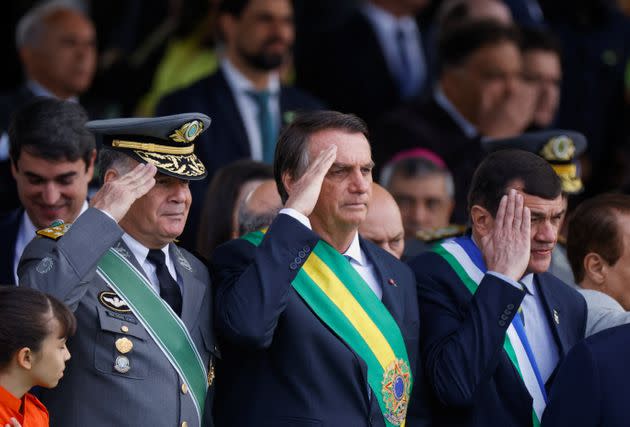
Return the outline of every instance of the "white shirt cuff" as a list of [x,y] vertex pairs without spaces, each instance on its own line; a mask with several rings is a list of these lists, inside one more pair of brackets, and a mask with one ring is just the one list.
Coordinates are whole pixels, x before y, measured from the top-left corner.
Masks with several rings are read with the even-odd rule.
[[292,208],[284,208],[279,211],[279,214],[285,214],[290,216],[297,220],[307,228],[312,230],[311,226],[310,221],[307,216],[304,215],[296,210]]
[[498,278],[507,282],[516,288],[520,290],[523,290],[523,285],[514,280],[513,279],[502,274],[494,271],[488,271],[487,274],[489,274],[493,275]]

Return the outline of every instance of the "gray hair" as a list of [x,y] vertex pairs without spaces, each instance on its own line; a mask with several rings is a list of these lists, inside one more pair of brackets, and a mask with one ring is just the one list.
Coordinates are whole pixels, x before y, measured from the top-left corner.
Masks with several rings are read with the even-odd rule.
[[37,44],[46,30],[46,19],[50,16],[60,11],[71,10],[85,15],[85,11],[78,7],[76,2],[69,0],[53,0],[43,2],[27,11],[20,19],[17,23],[15,37],[17,50],[25,46],[33,46]]
[[421,179],[428,176],[435,175],[443,176],[445,180],[447,194],[450,198],[454,198],[455,194],[455,189],[453,177],[449,170],[438,165],[429,159],[421,157],[409,157],[396,161],[388,162],[383,168],[380,174],[379,184],[389,191],[393,177],[398,176],[408,179]]
[[126,154],[122,152],[103,147],[99,154],[97,167],[101,183],[105,182],[104,181],[105,174],[108,170],[113,169],[120,175],[126,174],[127,172],[131,171],[137,162]]

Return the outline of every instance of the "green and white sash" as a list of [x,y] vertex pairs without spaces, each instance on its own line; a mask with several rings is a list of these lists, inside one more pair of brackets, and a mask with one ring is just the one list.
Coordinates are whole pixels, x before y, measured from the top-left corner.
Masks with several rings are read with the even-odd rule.
[[157,294],[143,274],[120,253],[111,247],[99,261],[97,273],[128,305],[132,311],[188,387],[199,421],[200,426],[203,412],[207,389],[207,378],[206,369],[199,353],[186,327],[178,316],[174,313],[169,305]]
[[[309,255],[291,284],[300,296],[323,322],[327,325],[340,337],[363,359],[367,366],[369,384],[384,416],[387,426],[404,426],[412,384],[412,376],[405,345],[400,329],[387,309],[352,266],[347,259],[325,241],[320,240]],[[262,242],[265,231],[257,231],[242,237],[257,247]]]
[[[519,374],[533,399],[532,421],[534,427],[539,427],[546,404],[546,392],[534,357],[525,334],[519,317],[516,315],[506,332],[503,348]],[[451,266],[467,289],[474,295],[485,273],[485,269],[480,252],[469,237],[448,240],[437,245],[432,249]]]

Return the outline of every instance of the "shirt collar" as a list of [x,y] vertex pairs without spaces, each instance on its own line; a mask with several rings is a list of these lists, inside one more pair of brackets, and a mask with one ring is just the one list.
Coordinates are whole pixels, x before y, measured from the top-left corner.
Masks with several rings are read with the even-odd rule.
[[15,412],[19,412],[21,405],[21,399],[19,399],[14,396],[0,385],[0,406],[4,406]]
[[[40,96],[54,98],[59,98],[43,86],[34,80],[28,80],[26,84],[28,88],[32,91],[35,96]],[[72,96],[64,100],[68,101],[78,103],[78,96]]]
[[[227,81],[231,88],[237,93],[241,93],[247,91],[254,91],[256,90],[250,80],[245,76],[230,62],[228,58],[223,58],[221,62],[221,66]],[[267,89],[271,94],[277,94],[280,89],[280,81],[278,73],[272,72],[270,77]]]
[[527,290],[528,293],[532,295],[536,295],[536,290],[534,284],[534,277],[533,273],[529,273],[527,274],[521,278],[519,282],[523,284]]
[[366,17],[371,21],[373,25],[382,29],[385,31],[393,34],[396,29],[400,29],[406,32],[414,32],[418,29],[415,20],[410,16],[404,16],[399,18],[378,6],[370,2],[365,2],[363,5],[362,10]]
[[[38,229],[33,223],[28,215],[25,209],[23,215],[22,228],[22,233],[27,236],[31,236],[29,240],[35,235]],[[87,210],[89,206],[86,199],[83,204],[78,216],[77,217]],[[76,217],[73,221],[76,221]]]
[[[141,265],[145,262],[149,252],[149,248],[145,247],[142,243],[138,242],[137,240],[127,233],[123,233],[122,239],[132,252],[138,261]],[[169,264],[170,256],[168,249],[169,245],[167,245],[160,249],[165,255],[165,262],[167,266]]]
[[434,90],[434,99],[449,115],[468,138],[474,138],[478,133],[476,127],[461,115],[460,113],[447,97],[444,93],[439,83]]
[[342,254],[347,257],[352,261],[356,263],[362,267],[365,263],[364,255],[361,250],[358,231],[354,237],[348,249]]

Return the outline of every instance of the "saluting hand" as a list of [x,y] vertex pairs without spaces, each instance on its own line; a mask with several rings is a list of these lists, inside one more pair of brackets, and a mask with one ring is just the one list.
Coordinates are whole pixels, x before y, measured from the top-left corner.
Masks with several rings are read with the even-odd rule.
[[139,198],[146,194],[155,184],[154,176],[158,170],[154,165],[141,163],[129,172],[115,179],[107,181],[100,190],[95,194],[90,203],[92,207],[97,208],[108,213],[118,222],[123,218],[133,203]]
[[495,271],[511,278],[516,281],[520,280],[526,270],[530,257],[530,242],[531,216],[529,208],[525,206],[523,196],[514,189],[510,189],[509,194],[502,197],[496,216],[492,232],[482,237],[479,244],[489,271]]
[[324,178],[336,159],[337,145],[332,145],[319,153],[317,157],[310,163],[306,171],[298,180],[293,182],[287,192],[290,194],[284,207],[292,208],[306,216],[311,214],[318,200]]

